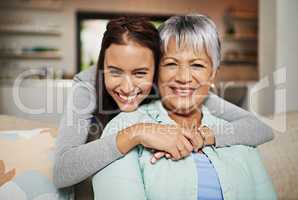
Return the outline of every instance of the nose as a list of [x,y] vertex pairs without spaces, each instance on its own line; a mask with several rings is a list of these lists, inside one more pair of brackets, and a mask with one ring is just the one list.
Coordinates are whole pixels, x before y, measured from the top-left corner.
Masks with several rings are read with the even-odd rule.
[[175,80],[180,83],[183,84],[190,83],[192,80],[192,76],[191,71],[189,66],[180,66],[175,77]]
[[130,93],[134,92],[134,85],[132,80],[131,77],[127,76],[126,76],[122,79],[121,84],[121,89],[120,87],[121,92],[127,95],[132,94]]

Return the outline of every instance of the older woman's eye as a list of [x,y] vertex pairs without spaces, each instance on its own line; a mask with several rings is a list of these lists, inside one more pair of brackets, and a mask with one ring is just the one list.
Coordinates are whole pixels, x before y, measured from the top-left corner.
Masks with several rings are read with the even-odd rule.
[[192,66],[190,67],[199,68],[206,68],[204,65],[195,63],[190,65]]
[[177,63],[171,62],[169,63],[165,63],[164,66],[171,67],[176,67],[177,65]]

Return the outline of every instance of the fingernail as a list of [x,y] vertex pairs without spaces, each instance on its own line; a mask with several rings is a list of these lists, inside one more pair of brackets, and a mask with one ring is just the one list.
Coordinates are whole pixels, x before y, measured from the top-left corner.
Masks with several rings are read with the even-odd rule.
[[156,160],[156,158],[154,156],[151,160],[151,163],[154,164],[155,164]]

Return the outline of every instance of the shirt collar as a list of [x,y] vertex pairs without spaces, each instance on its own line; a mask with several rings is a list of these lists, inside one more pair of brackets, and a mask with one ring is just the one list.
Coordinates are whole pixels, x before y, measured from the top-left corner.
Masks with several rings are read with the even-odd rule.
[[[163,103],[159,100],[155,100],[157,101],[151,102],[152,103],[146,105],[145,109],[147,114],[155,121],[159,123],[167,124],[171,125],[175,125],[177,123],[172,119],[170,118],[167,111],[162,104]],[[205,126],[212,127],[212,126],[214,123],[214,119],[215,117],[211,115],[208,109],[204,106],[202,106],[202,112],[203,114],[201,122],[201,126]]]

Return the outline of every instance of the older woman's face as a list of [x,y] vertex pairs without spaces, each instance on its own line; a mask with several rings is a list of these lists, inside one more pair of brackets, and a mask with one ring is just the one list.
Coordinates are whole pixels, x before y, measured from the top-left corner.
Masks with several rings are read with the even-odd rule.
[[190,47],[184,47],[176,48],[176,41],[172,38],[169,42],[165,55],[163,55],[159,68],[159,77],[158,81],[160,94],[164,105],[167,109],[173,112],[184,115],[190,114],[196,111],[196,108],[200,107],[203,102],[204,98],[208,93],[210,84],[213,82],[213,73],[211,61],[210,59],[204,51],[196,52]]

